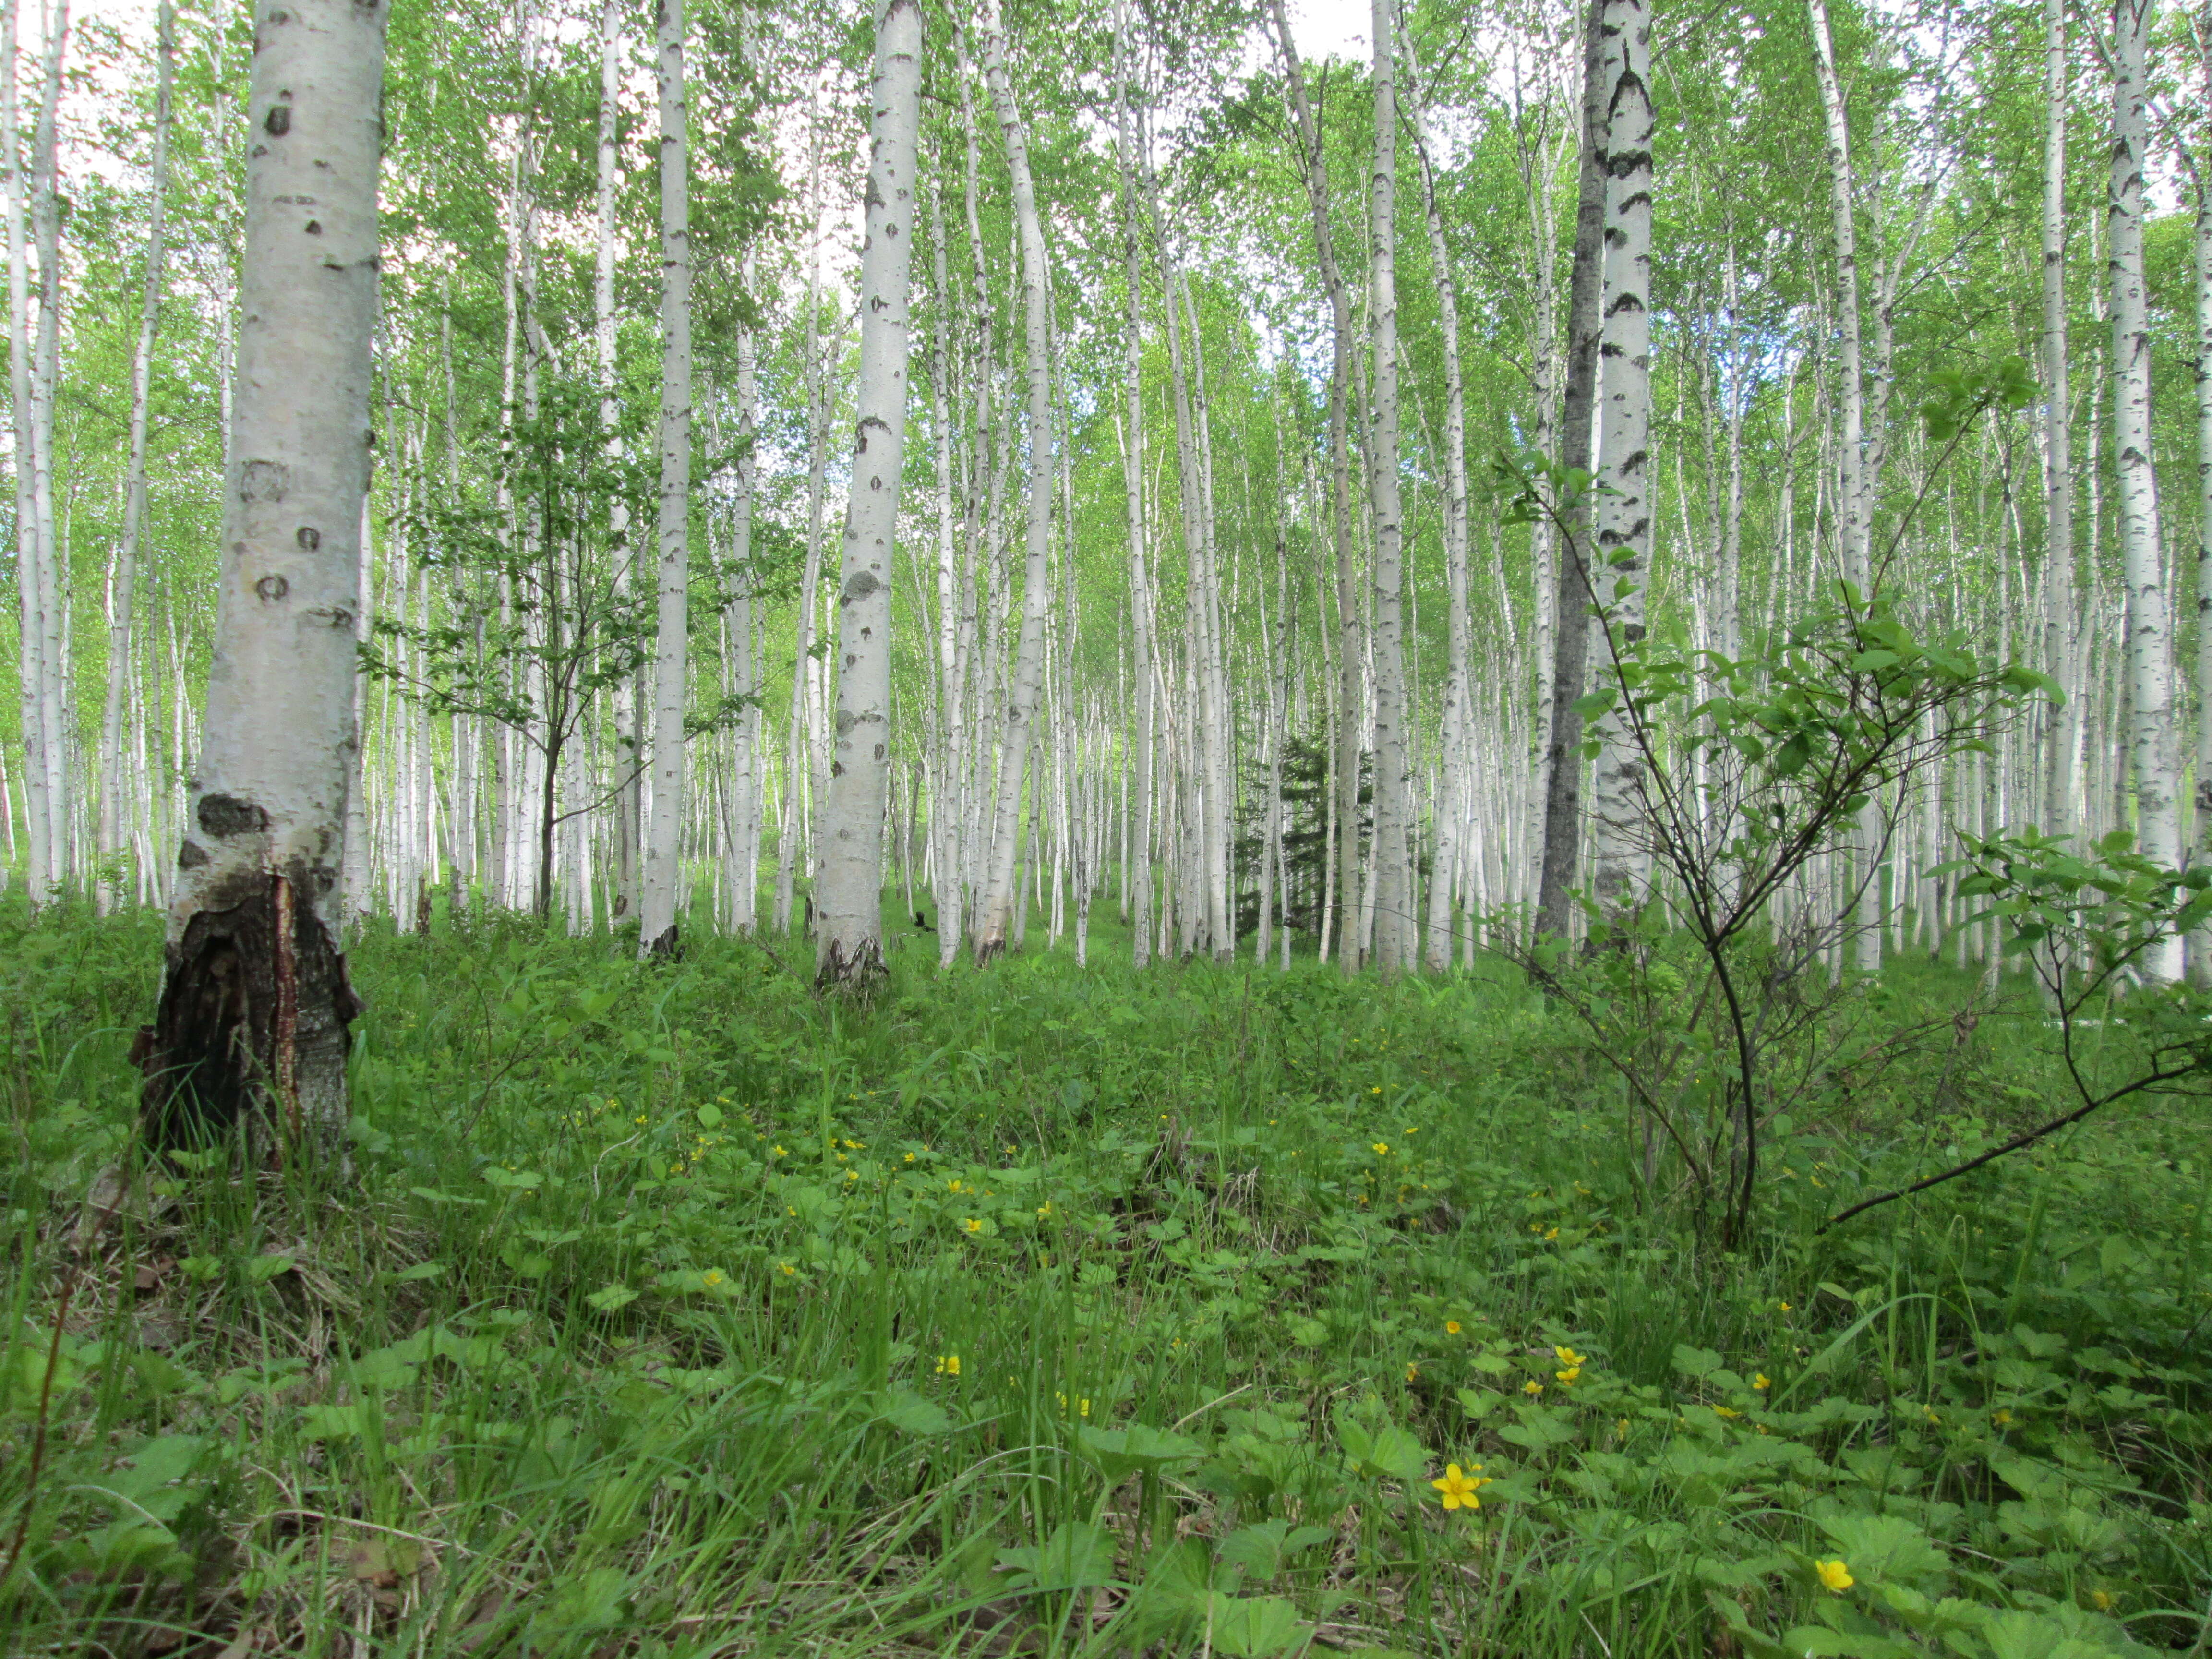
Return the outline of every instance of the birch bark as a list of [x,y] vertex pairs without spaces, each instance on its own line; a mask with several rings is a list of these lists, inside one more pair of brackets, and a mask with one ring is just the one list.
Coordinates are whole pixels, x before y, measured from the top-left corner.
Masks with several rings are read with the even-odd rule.
[[1340,964],[1345,975],[1357,974],[1360,965],[1359,896],[1362,664],[1366,653],[1353,590],[1356,555],[1350,524],[1349,406],[1352,380],[1352,327],[1349,300],[1336,257],[1324,152],[1282,0],[1269,0],[1285,70],[1286,90],[1301,138],[1301,169],[1315,225],[1316,251],[1334,324],[1329,414],[1333,475],[1332,525],[1339,633],[1336,749],[1334,769],[1336,872],[1334,896]]
[[[2197,110],[2208,126],[2204,150],[2189,167],[2196,197],[2194,228],[2196,349],[2194,367],[2199,515],[2197,580],[2198,633],[2196,666],[2198,710],[2197,751],[2197,830],[2200,851],[2212,857],[2212,16],[2201,9],[2193,23],[2200,76]],[[2212,957],[2212,934],[2200,933],[2191,945],[2199,957]],[[2212,980],[2212,959],[2204,962],[2200,978]],[[2177,148],[2187,152],[2178,136]]]
[[844,534],[839,608],[840,675],[833,763],[824,817],[819,894],[818,978],[823,984],[864,992],[882,977],[882,836],[889,779],[892,568],[902,465],[908,356],[908,289],[917,173],[922,24],[918,0],[879,0],[875,19],[875,75],[860,281],[861,332],[858,409]]
[[40,302],[30,377],[33,499],[39,547],[40,652],[40,716],[47,819],[49,876],[57,886],[70,880],[74,839],[74,797],[70,777],[66,580],[67,538],[58,535],[54,500],[53,416],[59,374],[60,318],[64,289],[60,257],[61,206],[58,173],[58,111],[69,21],[68,0],[59,0],[46,21],[40,104],[33,137],[32,218],[40,273]]
[[[1443,711],[1443,784],[1437,819],[1436,852],[1428,896],[1424,961],[1428,971],[1441,972],[1450,967],[1453,884],[1462,854],[1462,807],[1467,787],[1469,620],[1468,604],[1468,488],[1466,466],[1466,407],[1459,345],[1458,300],[1436,185],[1434,162],[1427,132],[1425,106],[1409,31],[1404,40],[1408,100],[1443,334],[1442,354],[1446,398],[1444,445],[1444,537],[1448,601],[1448,661]],[[1548,319],[1540,319],[1540,329],[1548,329]]]
[[685,714],[688,656],[690,476],[692,417],[691,270],[683,0],[659,0],[656,13],[662,277],[662,365],[659,422],[657,625],[650,757],[652,787],[641,899],[641,953],[667,956],[678,947],[681,828],[685,794]]
[[1368,443],[1374,535],[1376,811],[1371,862],[1377,968],[1393,975],[1414,962],[1413,904],[1407,885],[1410,787],[1403,641],[1404,556],[1401,495],[1395,245],[1395,175],[1398,122],[1395,55],[1396,28],[1393,0],[1374,0],[1371,15],[1374,149],[1370,179],[1371,248],[1369,294],[1372,337],[1372,405]]
[[[1650,466],[1650,288],[1653,115],[1648,88],[1650,15],[1647,0],[1605,0],[1607,216],[1602,340],[1603,386],[1595,547],[1610,669],[1616,669],[1643,639],[1653,513]],[[1645,878],[1641,800],[1645,762],[1619,702],[1596,721],[1600,746],[1592,788],[1592,890],[1599,903],[1617,910],[1638,902]]]
[[1021,258],[1027,391],[1028,499],[1022,612],[1012,675],[1005,692],[990,863],[975,937],[975,959],[985,963],[1006,948],[1012,927],[1022,787],[1042,676],[1042,637],[1049,599],[1048,559],[1053,480],[1045,251],[1024,123],[1012,94],[998,0],[985,0],[980,21],[985,76],[1003,133],[1013,195]]
[[44,607],[46,548],[40,532],[34,407],[31,392],[33,348],[30,319],[27,245],[17,81],[17,5],[9,0],[0,11],[0,146],[4,146],[6,226],[9,267],[9,345],[15,492],[15,534],[19,612],[21,722],[23,745],[22,789],[26,813],[27,873],[30,901],[34,908],[49,901],[56,878],[42,691],[46,678]]
[[[601,12],[599,40],[601,85],[596,155],[597,186],[594,287],[594,343],[601,392],[601,422],[608,429],[611,451],[617,443],[612,434],[618,416],[616,381],[619,326],[615,284],[618,253],[617,199],[619,184],[618,116],[622,76],[623,0],[605,0]],[[639,851],[644,761],[638,729],[636,683],[629,680],[611,689],[615,739],[615,789],[611,811],[616,842],[617,894],[614,914],[624,915],[640,903]],[[617,501],[611,508],[610,531],[619,592],[627,592],[633,560],[627,504]]]
[[[752,328],[740,327],[736,343],[737,434],[732,556],[732,596],[725,611],[730,643],[725,663],[726,694],[747,699],[736,732],[736,794],[728,843],[726,884],[731,895],[730,926],[749,935],[757,925],[757,852],[761,810],[760,714],[753,645],[753,583],[751,545],[755,493],[757,477],[757,349]],[[753,292],[756,274],[753,254],[748,250],[741,267],[745,291]]]
[[106,861],[121,850],[123,836],[122,725],[129,672],[140,541],[145,520],[151,359],[159,319],[165,257],[164,220],[174,53],[174,14],[172,0],[162,0],[157,9],[155,112],[148,188],[148,228],[138,331],[134,349],[123,521],[109,632],[106,680],[99,757],[99,811],[97,848],[103,868],[99,896],[103,908],[112,908],[118,896],[106,876]]
[[255,1117],[262,1144],[289,1140],[343,1164],[349,1104],[345,1060],[356,1004],[340,951],[341,863],[349,758],[356,750],[354,617],[362,602],[356,562],[369,473],[370,341],[375,309],[381,80],[386,10],[348,0],[260,0],[248,112],[252,125],[233,459],[228,471],[216,625],[204,727],[167,933],[156,1023],[141,1036],[144,1133],[155,1146],[177,1146]]
[[1126,434],[1121,447],[1136,706],[1133,768],[1136,774],[1132,920],[1133,963],[1139,969],[1149,964],[1153,885],[1152,862],[1154,716],[1152,623],[1143,495],[1142,282],[1136,182],[1136,135],[1130,112],[1127,8],[1118,2],[1115,8],[1116,147],[1121,198],[1126,317],[1123,368]]
[[[2154,0],[2113,0],[2112,137],[2108,222],[2112,321],[2113,441],[2124,580],[2130,599],[2127,665],[2138,851],[2162,865],[2177,865],[2180,854],[2177,750],[2172,738],[2172,602],[2162,568],[2152,447],[2151,344],[2143,259],[2144,169],[2148,136],[2147,46]],[[2170,939],[2145,957],[2145,972],[2159,981],[2178,979],[2182,966],[2180,940]]]
[[[1545,764],[1543,835],[1535,929],[1538,936],[1566,937],[1583,835],[1582,720],[1574,706],[1586,689],[1590,613],[1595,601],[1587,499],[1571,504],[1556,563],[1557,599]],[[1597,460],[1593,413],[1602,313],[1607,196],[1603,0],[1589,0],[1583,41],[1583,136],[1576,234],[1569,289],[1566,374],[1561,404],[1561,459],[1571,468],[1595,474]]]
[[2046,669],[2065,693],[2066,704],[2048,715],[2051,739],[2043,828],[2051,836],[2070,835],[2081,702],[2076,664],[2080,623],[2076,612],[2073,512],[2072,443],[2065,279],[2066,125],[2069,100],[2065,0],[2045,0],[2045,171],[2041,218],[2041,330],[2039,344],[2045,402],[2042,423],[2045,517]]

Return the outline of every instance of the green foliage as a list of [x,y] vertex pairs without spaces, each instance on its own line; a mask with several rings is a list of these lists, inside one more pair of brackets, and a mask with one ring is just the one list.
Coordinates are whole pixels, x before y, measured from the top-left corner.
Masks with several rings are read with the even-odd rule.
[[[0,908],[8,1273],[0,1349],[0,1548],[23,1529],[0,1616],[24,1644],[123,1645],[151,1629],[326,1651],[356,1632],[392,1653],[699,1651],[767,1629],[815,1652],[939,1651],[992,1637],[1060,1652],[1485,1652],[1703,1655],[1731,1638],[1746,1653],[2124,1654],[2193,1636],[2211,1580],[2197,1478],[2209,1443],[2203,1121],[2154,1100],[2077,1127],[2062,1161],[2029,1152],[1888,1209],[1881,1226],[1816,1231],[1838,1206],[2002,1142],[2065,1079],[2062,1036],[2027,994],[1990,1006],[1958,1066],[1960,1109],[1933,1117],[1909,1068],[1838,1060],[1844,1081],[1770,1140],[1760,1255],[1726,1255],[1648,1200],[1610,1070],[1585,1027],[1503,975],[1383,985],[1200,965],[1152,975],[1018,956],[982,975],[902,948],[876,1008],[825,1005],[763,948],[702,939],[682,963],[646,969],[605,945],[437,914],[428,934],[357,939],[357,1193],[237,1170],[219,1150],[100,1186],[131,1145],[126,1034],[149,996],[158,926],[143,915],[38,923]],[[1885,1028],[1948,1022],[1972,987],[1903,965],[1881,988]],[[58,1344],[53,1326],[64,1264],[84,1269]],[[1443,1508],[1447,1464],[1474,1502]]]

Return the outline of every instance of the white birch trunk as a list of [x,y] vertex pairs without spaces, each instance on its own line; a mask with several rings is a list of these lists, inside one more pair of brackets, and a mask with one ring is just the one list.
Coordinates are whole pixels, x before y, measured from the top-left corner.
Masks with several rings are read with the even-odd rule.
[[[1607,202],[1599,455],[1595,578],[1605,611],[1603,671],[1618,692],[1616,669],[1643,637],[1654,514],[1650,464],[1650,287],[1653,117],[1649,89],[1650,13],[1647,0],[1603,0],[1607,121],[1606,137]],[[1616,910],[1639,903],[1647,876],[1641,793],[1645,763],[1619,702],[1595,722],[1601,746],[1592,785],[1592,889],[1599,902]]]
[[342,854],[350,760],[356,749],[355,617],[362,602],[356,563],[369,472],[370,341],[375,312],[381,80],[386,11],[347,0],[261,0],[248,110],[252,127],[233,461],[228,471],[216,628],[205,724],[168,930],[156,1024],[146,1036],[145,1129],[157,1145],[173,1145],[253,1113],[267,1116],[273,1133],[343,1161],[349,1103],[345,1059],[355,1005],[341,954]]
[[1053,483],[1045,248],[1023,120],[1015,104],[1006,64],[1005,41],[997,0],[985,0],[981,20],[985,75],[1003,132],[1020,245],[1027,387],[1028,503],[1022,616],[1011,684],[1006,688],[989,872],[975,937],[975,958],[984,963],[1006,948],[1014,917],[1018,834],[1023,781],[1041,681],[1043,628],[1049,597],[1048,565]]
[[[1454,875],[1462,854],[1462,804],[1468,787],[1469,615],[1468,607],[1468,486],[1467,475],[1465,396],[1460,358],[1458,300],[1438,198],[1418,72],[1409,32],[1405,36],[1407,92],[1443,333],[1442,353],[1446,396],[1444,446],[1444,543],[1447,570],[1449,653],[1443,713],[1443,784],[1437,819],[1436,848],[1428,898],[1424,960],[1428,971],[1441,972],[1450,966]],[[1549,658],[1549,635],[1540,629],[1536,654],[1540,665]],[[1540,580],[1535,608],[1543,610],[1543,585]],[[1548,333],[1548,305],[1538,326]],[[1548,248],[1551,228],[1544,227],[1543,241]],[[1540,380],[1548,381],[1548,369],[1540,369]]]
[[99,811],[97,850],[103,869],[99,896],[103,908],[112,908],[119,896],[105,878],[106,862],[122,850],[125,817],[121,770],[123,715],[131,654],[140,539],[145,519],[149,391],[152,355],[159,318],[165,256],[164,219],[174,51],[174,12],[171,0],[161,0],[157,10],[157,67],[155,125],[148,189],[148,228],[138,331],[134,349],[123,525],[116,560],[115,589],[110,618],[106,681],[99,757]]
[[2039,344],[2044,396],[2042,428],[2045,510],[2045,668],[2065,693],[2066,703],[2046,716],[2051,744],[2043,829],[2055,836],[2073,833],[2074,758],[2078,750],[2081,701],[2077,656],[2080,619],[2076,613],[2073,513],[2072,442],[2065,278],[2066,124],[2069,103],[2065,0],[2045,0],[2045,141],[2041,227],[2041,331]]
[[892,583],[908,392],[909,277],[917,180],[922,21],[918,0],[879,0],[875,18],[875,68],[860,283],[860,384],[839,592],[838,704],[820,862],[817,969],[821,982],[864,991],[882,977],[882,838],[890,776]]
[[[2162,865],[2177,865],[2181,851],[2171,659],[2172,600],[2161,562],[2152,443],[2151,342],[2143,262],[2144,173],[2148,140],[2147,46],[2154,0],[2115,0],[2109,249],[2112,340],[2113,442],[2124,578],[2130,600],[2127,673],[2135,780],[2137,850]],[[2180,940],[2166,940],[2144,958],[2145,973],[2161,981],[2179,978],[2182,964]]]
[[1398,119],[1395,72],[1395,24],[1392,0],[1374,0],[1371,24],[1375,143],[1370,186],[1371,257],[1369,293],[1373,356],[1369,451],[1374,530],[1376,803],[1371,884],[1376,965],[1387,975],[1414,963],[1413,903],[1407,877],[1410,795],[1402,616],[1404,575],[1395,265],[1395,170]]
[[656,11],[662,267],[661,325],[662,347],[658,531],[657,636],[653,676],[650,821],[647,826],[640,947],[645,955],[671,955],[678,945],[681,829],[685,796],[685,714],[688,658],[689,536],[692,358],[690,325],[691,251],[689,222],[689,173],[683,0],[659,0]]
[[46,678],[44,607],[46,548],[40,532],[34,408],[31,388],[33,360],[24,178],[22,170],[17,75],[17,5],[10,0],[0,13],[0,146],[4,146],[6,228],[9,270],[9,343],[15,492],[15,532],[19,619],[20,714],[23,748],[21,787],[26,818],[26,875],[30,902],[35,909],[51,899],[57,878],[46,757],[46,741],[42,691]]

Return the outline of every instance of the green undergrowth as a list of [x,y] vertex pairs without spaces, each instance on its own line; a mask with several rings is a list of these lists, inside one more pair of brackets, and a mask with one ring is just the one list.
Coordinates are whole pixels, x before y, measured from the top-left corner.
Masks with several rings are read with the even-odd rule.
[[203,1655],[1100,1654],[1863,1655],[2053,1659],[2202,1647],[2211,1582],[2203,1122],[2154,1103],[1822,1234],[1830,1212],[1971,1153],[2056,1100],[2048,1031],[2027,999],[1945,1024],[1968,979],[1900,967],[1874,995],[1888,1025],[1942,1029],[1940,1045],[1843,1078],[1824,1121],[1776,1125],[1753,1249],[1721,1255],[1640,1174],[1642,1152],[1603,1058],[1503,967],[1384,988],[1318,968],[1126,967],[1126,937],[1101,926],[1085,971],[1061,949],[940,973],[927,939],[907,940],[872,1006],[818,1001],[800,944],[700,940],[677,963],[641,968],[610,939],[547,939],[514,922],[357,941],[356,1185],[335,1191],[296,1171],[242,1177],[221,1148],[150,1171],[133,1163],[129,1038],[153,996],[159,919],[0,916],[0,1080],[8,1182],[0,1386],[0,1629],[10,1650]]

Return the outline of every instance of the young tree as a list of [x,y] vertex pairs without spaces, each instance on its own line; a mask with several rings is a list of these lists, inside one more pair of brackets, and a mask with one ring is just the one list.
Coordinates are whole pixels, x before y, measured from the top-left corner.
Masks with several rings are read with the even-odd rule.
[[356,559],[369,467],[370,339],[375,314],[381,82],[386,9],[351,0],[260,0],[247,114],[252,127],[231,464],[228,466],[215,641],[204,731],[168,924],[158,1012],[140,1042],[146,1135],[165,1147],[252,1118],[258,1137],[342,1157],[349,1113],[346,1058],[356,1000],[347,981],[339,931],[343,824],[355,726]]
[[839,679],[834,757],[824,814],[819,894],[817,970],[823,984],[863,990],[882,975],[882,839],[889,780],[892,577],[903,452],[908,356],[908,293],[918,154],[922,24],[919,0],[878,0],[875,19],[875,65],[861,276],[860,387],[839,592]]
[[648,954],[669,954],[677,945],[676,909],[680,885],[679,836],[684,799],[684,769],[691,410],[690,251],[682,0],[658,0],[657,34],[662,264],[662,366],[659,428],[659,572],[650,763],[653,784],[642,891],[641,951]]

